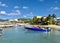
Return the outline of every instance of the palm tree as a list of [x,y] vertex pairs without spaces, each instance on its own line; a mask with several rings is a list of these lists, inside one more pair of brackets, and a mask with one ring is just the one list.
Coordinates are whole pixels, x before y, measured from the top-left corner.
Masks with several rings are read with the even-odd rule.
[[45,21],[44,20],[43,16],[41,19],[41,22]]
[[45,20],[48,24],[52,24],[52,18],[50,13]]
[[37,22],[37,17],[35,15],[33,18],[33,23],[36,24]]
[[45,20],[43,16],[41,19],[41,24],[44,25],[45,24]]
[[53,24],[55,24],[56,19],[56,15],[54,14],[52,14]]
[[51,14],[49,14],[47,18],[49,21],[51,18]]
[[56,16],[55,14],[52,14],[52,17],[53,19],[57,17]]
[[37,18],[37,24],[41,24],[41,19],[39,18]]

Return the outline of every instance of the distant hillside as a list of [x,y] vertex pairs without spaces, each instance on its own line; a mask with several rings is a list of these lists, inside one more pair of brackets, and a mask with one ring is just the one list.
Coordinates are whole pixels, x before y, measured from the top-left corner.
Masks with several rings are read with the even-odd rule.
[[20,18],[17,20],[24,20],[22,21],[27,20],[32,20],[30,18],[26,19],[27,18]]
[[0,22],[8,21],[9,20],[0,19]]

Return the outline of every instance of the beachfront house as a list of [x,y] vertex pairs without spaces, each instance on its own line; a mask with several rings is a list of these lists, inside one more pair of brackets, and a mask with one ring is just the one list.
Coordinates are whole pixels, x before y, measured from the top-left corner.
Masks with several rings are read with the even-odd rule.
[[35,16],[38,18],[42,18],[42,16]]
[[60,23],[60,18],[57,18],[55,23],[58,24]]
[[16,19],[11,19],[10,18],[9,23],[15,23],[19,21]]
[[8,23],[24,23],[24,21],[16,19],[12,19],[8,21],[10,22]]
[[60,18],[57,18],[57,22],[59,22],[60,20]]
[[36,16],[38,18],[42,18],[43,17],[45,20],[46,16]]
[[37,24],[42,24],[41,20],[43,17],[44,22],[47,16],[36,16],[37,18]]

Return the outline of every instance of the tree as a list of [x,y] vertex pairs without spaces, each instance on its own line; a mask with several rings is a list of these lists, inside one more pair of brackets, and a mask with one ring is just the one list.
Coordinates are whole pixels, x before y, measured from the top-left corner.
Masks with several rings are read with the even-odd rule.
[[56,16],[55,14],[52,14],[52,17],[53,19],[57,17]]
[[45,21],[44,20],[43,16],[41,19],[41,22]]
[[36,24],[37,22],[37,17],[35,15],[33,18],[33,23]]
[[47,22],[45,23],[52,24],[52,20],[53,20],[51,16],[51,14],[49,14],[45,20]]
[[50,20],[51,19],[51,15],[50,13],[47,17],[47,20]]
[[53,24],[55,24],[56,16],[55,14],[52,14]]
[[33,23],[36,24],[40,24],[41,23],[41,19],[36,17],[35,15],[33,18]]
[[37,18],[37,24],[41,24],[41,19],[39,18]]
[[44,25],[45,24],[45,20],[42,16],[41,20],[41,24]]

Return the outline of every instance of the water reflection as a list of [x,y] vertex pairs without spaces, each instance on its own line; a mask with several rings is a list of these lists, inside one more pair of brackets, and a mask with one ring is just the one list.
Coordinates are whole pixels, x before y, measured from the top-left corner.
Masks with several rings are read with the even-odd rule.
[[[40,32],[27,30],[22,27],[16,26],[18,27],[14,27],[10,28],[4,30],[3,33],[1,31],[0,34],[3,34],[3,39],[3,43],[59,43],[60,41],[60,35],[59,34],[60,32],[53,31],[49,32]],[[0,41],[2,38],[2,37],[0,37]],[[57,33],[58,33],[58,34],[57,35]]]
[[0,43],[2,43],[2,37],[0,35]]
[[[38,39],[37,40],[40,40],[41,43],[44,43],[45,42],[45,43],[60,43],[59,39],[60,37],[58,37],[57,32],[60,33],[60,32],[57,31],[52,31],[52,32],[34,32],[34,31],[29,31],[28,29],[25,33],[31,34],[31,33],[34,34],[35,33],[35,36],[34,37],[37,38],[35,37],[36,35],[39,35],[37,36]],[[38,38],[38,37],[40,37]],[[41,38],[39,39],[39,38]],[[37,34],[36,34],[37,33]],[[60,35],[59,35],[60,36]],[[42,41],[42,42],[41,41]]]
[[1,37],[3,33],[1,32],[3,31],[0,31],[0,35]]

